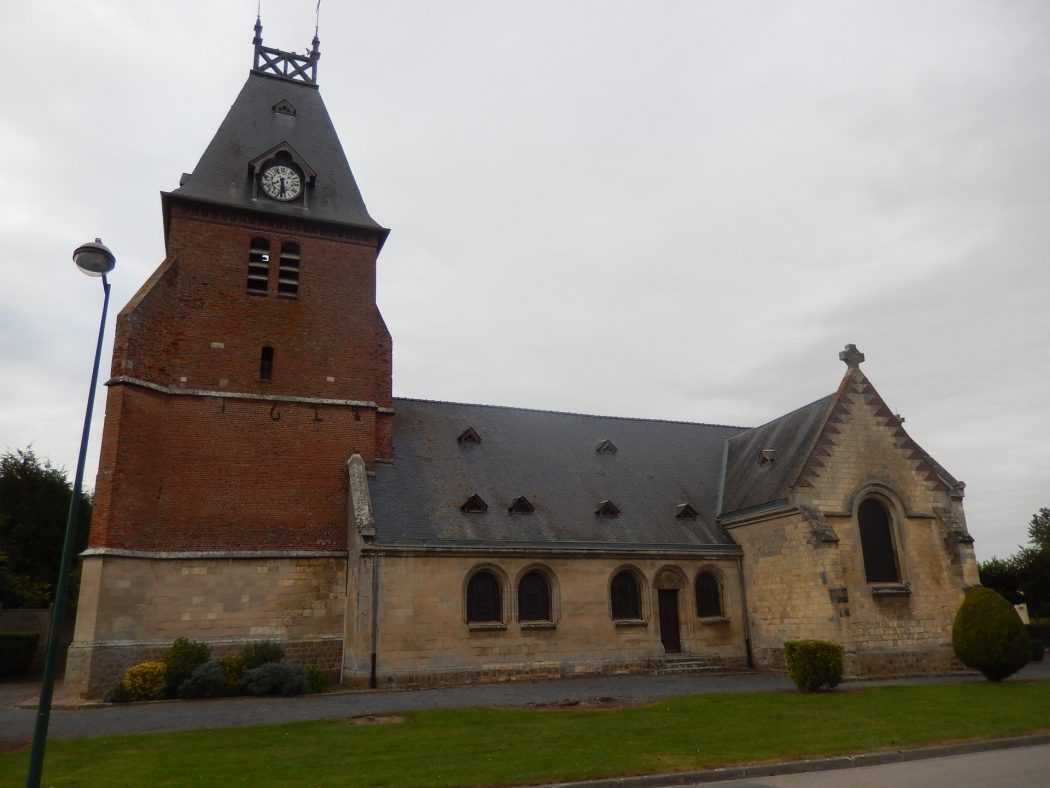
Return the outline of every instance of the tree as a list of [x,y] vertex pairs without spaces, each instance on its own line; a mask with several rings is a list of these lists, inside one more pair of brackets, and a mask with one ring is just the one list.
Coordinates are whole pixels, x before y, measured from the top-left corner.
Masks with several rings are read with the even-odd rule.
[[1043,507],[1033,515],[1027,530],[1031,546],[1019,548],[1017,553],[1005,559],[995,557],[978,565],[982,585],[996,591],[1012,603],[1027,603],[1030,615],[1037,617],[1050,615],[1050,508]]
[[[40,461],[30,447],[24,450],[9,451],[0,456],[0,606],[9,608],[26,607],[47,607],[51,602],[61,562],[61,554],[72,491],[71,485],[64,470],[55,468],[48,460]],[[91,498],[82,493],[78,521],[76,547],[78,554],[86,545],[91,513]],[[75,569],[67,603],[75,603],[78,588],[77,573]]]

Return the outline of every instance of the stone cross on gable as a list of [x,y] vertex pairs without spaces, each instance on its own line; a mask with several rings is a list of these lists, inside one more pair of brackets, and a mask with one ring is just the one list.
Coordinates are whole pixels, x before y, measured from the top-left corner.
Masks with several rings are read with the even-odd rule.
[[844,350],[839,353],[840,360],[844,361],[850,369],[859,368],[859,366],[865,359],[865,355],[857,349],[856,345],[852,344],[847,344]]

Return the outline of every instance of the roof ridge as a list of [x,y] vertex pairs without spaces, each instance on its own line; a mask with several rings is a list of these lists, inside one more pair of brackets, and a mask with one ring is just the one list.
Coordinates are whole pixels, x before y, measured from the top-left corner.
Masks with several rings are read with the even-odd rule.
[[833,393],[818,398],[793,410],[771,419],[764,423],[752,428],[746,428],[746,431],[729,439],[734,440],[750,433],[761,429],[776,422],[783,420],[792,415],[815,405],[834,396]]
[[754,429],[738,425],[718,424],[670,419],[660,419],[640,417],[608,415],[536,408],[531,408],[519,406],[497,405],[482,403],[460,402],[400,396],[393,398],[395,404],[399,401],[415,402],[432,404],[476,407],[545,414],[628,421],[656,423],[678,424],[696,426],[725,428],[746,431]]

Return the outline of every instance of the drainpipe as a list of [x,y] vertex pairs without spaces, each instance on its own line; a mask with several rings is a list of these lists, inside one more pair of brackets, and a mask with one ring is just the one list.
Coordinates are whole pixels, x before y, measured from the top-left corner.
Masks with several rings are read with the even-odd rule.
[[741,593],[742,610],[744,629],[744,636],[746,652],[746,664],[749,669],[754,668],[749,618],[746,594],[746,584],[744,576],[743,567],[742,556],[737,556],[736,560],[738,571],[738,580]]
[[379,567],[379,556],[377,552],[373,552],[372,569],[372,582],[371,639],[370,672],[370,688],[374,690],[377,686],[377,648],[379,631],[378,626]]

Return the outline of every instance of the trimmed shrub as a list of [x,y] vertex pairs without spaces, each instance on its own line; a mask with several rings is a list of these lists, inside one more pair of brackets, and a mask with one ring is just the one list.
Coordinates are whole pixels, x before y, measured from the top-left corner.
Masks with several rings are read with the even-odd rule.
[[185,681],[181,683],[178,689],[178,695],[182,698],[207,698],[224,696],[227,692],[227,679],[220,660],[213,659],[198,666]]
[[784,642],[784,653],[789,674],[799,690],[806,692],[815,692],[825,686],[832,690],[842,681],[844,649],[839,644],[829,641],[805,639]]
[[188,679],[195,669],[210,659],[210,649],[206,644],[184,638],[178,638],[162,658],[167,667],[166,682],[166,691],[167,697],[176,697],[181,684]]
[[136,701],[160,700],[165,697],[167,665],[163,662],[143,662],[128,668],[124,675],[122,682],[129,701]]
[[257,695],[276,694],[286,695],[305,694],[310,690],[305,671],[301,665],[279,662],[271,662],[245,671],[236,688],[247,694]]
[[228,692],[233,692],[237,684],[241,678],[245,670],[245,661],[243,656],[237,655],[224,657],[220,660],[221,666],[224,674]]
[[992,589],[976,586],[967,591],[963,602],[956,614],[952,630],[952,643],[955,654],[964,665],[980,672],[990,681],[1001,681],[1016,672],[1027,663],[1030,653],[1028,633],[1013,607],[1006,599]]
[[1036,662],[1044,660],[1045,656],[1046,646],[1043,640],[1036,638],[1029,639],[1030,653],[1030,661]]
[[306,675],[310,693],[322,693],[328,691],[330,684],[325,675],[318,669],[314,667],[306,667]]
[[19,675],[28,672],[34,655],[39,637],[39,632],[18,631],[0,633],[0,677]]
[[103,701],[107,703],[126,703],[132,701],[126,687],[121,679],[106,691],[103,696]]
[[242,651],[245,670],[252,670],[268,663],[281,663],[284,659],[283,648],[277,643],[266,640],[248,644]]

